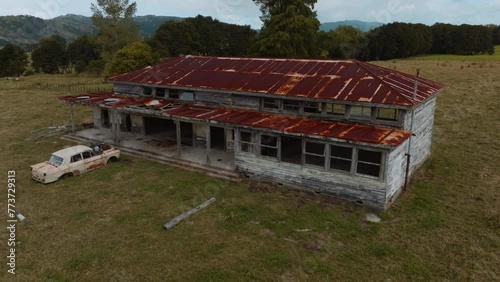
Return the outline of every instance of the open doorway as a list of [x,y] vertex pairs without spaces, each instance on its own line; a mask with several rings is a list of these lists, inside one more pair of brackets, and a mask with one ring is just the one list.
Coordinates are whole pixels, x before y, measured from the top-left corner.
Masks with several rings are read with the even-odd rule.
[[151,117],[144,117],[145,134],[159,140],[166,140],[174,142],[176,141],[176,130],[175,123],[171,120],[164,119]]
[[120,130],[123,132],[131,132],[132,130],[132,123],[130,114],[122,114],[122,122],[120,126]]
[[224,151],[226,147],[226,141],[225,130],[224,128],[211,126],[210,129],[210,138],[211,148],[214,149],[222,150]]
[[181,121],[180,123],[181,139],[181,143],[184,145],[193,146],[193,125],[192,123],[184,122]]
[[105,128],[110,128],[110,121],[109,110],[105,109],[101,109],[102,127]]

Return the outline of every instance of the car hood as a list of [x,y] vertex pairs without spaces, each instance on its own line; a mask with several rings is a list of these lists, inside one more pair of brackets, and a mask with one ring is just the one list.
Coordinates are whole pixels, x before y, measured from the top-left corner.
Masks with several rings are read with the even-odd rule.
[[41,173],[45,173],[50,174],[55,172],[59,170],[59,168],[47,162],[43,162],[43,163],[36,164],[31,166],[33,172]]

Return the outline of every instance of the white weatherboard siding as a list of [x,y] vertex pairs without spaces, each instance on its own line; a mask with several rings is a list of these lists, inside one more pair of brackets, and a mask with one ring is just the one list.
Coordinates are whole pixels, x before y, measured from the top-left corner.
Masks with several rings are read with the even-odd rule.
[[[411,163],[410,174],[420,167],[429,156],[431,151],[432,134],[433,130],[434,116],[436,104],[436,95],[422,104],[416,109],[415,109],[413,121],[413,132],[415,136],[411,136]],[[405,130],[411,130],[412,114],[410,110],[405,117]]]
[[386,177],[387,189],[387,194],[386,198],[387,202],[395,200],[402,190],[405,182],[405,178],[407,159],[406,155],[408,148],[409,141],[406,141],[390,153],[387,157]]
[[141,95],[142,93],[142,87],[140,86],[130,84],[122,83],[114,83],[114,91],[115,93],[131,95]]
[[258,158],[248,154],[240,153],[235,156],[235,162],[238,169],[252,179],[270,181],[284,184],[288,186],[303,190],[307,190],[326,194],[355,201],[360,202],[364,205],[373,207],[379,209],[385,209],[386,203],[386,185],[384,181],[373,179],[366,177],[354,176],[346,173],[331,171],[326,171],[322,168],[304,167],[297,165],[285,163],[280,163],[271,159]]

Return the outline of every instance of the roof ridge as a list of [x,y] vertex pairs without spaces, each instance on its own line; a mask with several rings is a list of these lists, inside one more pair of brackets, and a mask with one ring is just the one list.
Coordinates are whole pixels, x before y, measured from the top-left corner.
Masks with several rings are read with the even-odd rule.
[[352,61],[359,65],[361,67],[366,71],[373,77],[380,81],[382,84],[391,89],[401,97],[410,102],[411,106],[412,105],[418,104],[415,101],[409,98],[408,98],[399,91],[390,85],[378,76],[374,74],[374,73],[364,65],[369,63],[359,61],[355,59],[352,59]]

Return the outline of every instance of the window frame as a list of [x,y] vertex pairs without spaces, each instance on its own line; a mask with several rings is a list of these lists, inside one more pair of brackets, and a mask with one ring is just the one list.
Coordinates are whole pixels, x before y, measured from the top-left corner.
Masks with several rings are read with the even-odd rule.
[[[385,164],[386,152],[385,152],[381,150],[371,149],[373,148],[360,147],[362,148],[356,148],[355,163],[354,171],[354,175],[362,177],[365,177],[379,180],[383,180],[383,177],[385,168]],[[366,161],[361,161],[359,160],[360,150],[371,152],[381,153],[380,154],[380,164],[368,162]],[[359,173],[358,171],[358,167],[359,163],[367,165],[375,165],[379,167],[379,175],[375,176],[367,174]]]
[[[323,167],[323,169],[325,169],[327,164],[326,159],[327,161],[327,144],[329,143],[322,142],[315,140],[307,139],[303,139],[303,147],[302,145],[303,150],[302,155],[303,153],[303,166],[308,167],[315,167],[313,168]],[[323,155],[315,154],[317,153],[307,152],[307,143],[314,143],[323,145]],[[309,156],[318,157],[322,157],[323,159],[323,165],[321,166],[307,163],[307,158],[308,154]]]
[[[288,99],[283,99],[281,103],[281,107],[283,112],[288,113],[293,113],[300,114],[301,108],[302,107],[302,103],[301,101]],[[292,102],[290,103],[296,103],[296,110],[294,110],[286,109],[287,103],[288,103]],[[289,105],[291,104],[287,104]]]
[[[321,102],[309,101],[304,101],[302,106],[303,110],[302,109],[303,114],[308,115],[320,116],[323,115],[323,110],[325,103]],[[317,112],[312,112],[306,110],[308,109],[314,109],[312,108],[320,110]],[[313,103],[317,104],[317,107],[313,107],[309,105]]]
[[[168,94],[168,90],[165,88],[156,88],[154,92],[154,97],[161,98],[166,98]],[[158,90],[160,90],[160,92],[163,91],[163,95],[161,96],[158,95]]]
[[[399,110],[394,108],[385,108],[381,107],[383,108],[377,108],[376,113],[376,120],[380,121],[389,122],[398,122],[399,120]],[[394,119],[382,118],[380,116],[380,110],[394,110]]]
[[[239,130],[238,135],[239,133],[239,152],[247,154],[250,154],[255,155],[255,135],[252,131],[248,130]],[[248,133],[250,136],[250,141],[243,141],[242,134],[243,133]],[[243,144],[248,145],[248,148],[251,148],[251,152],[244,150],[243,149]]]
[[[258,145],[257,143],[258,151],[257,149],[258,156],[265,158],[276,160],[280,163],[280,149],[281,145],[280,140],[280,135],[274,134],[265,133],[262,133],[258,134]],[[263,136],[267,136],[271,137],[276,138],[276,145],[274,146],[262,144],[262,138]],[[262,154],[262,148],[268,148],[272,150],[276,150],[276,157],[265,155]]]
[[[340,117],[345,118],[347,112],[347,108],[348,106],[344,104],[328,103],[326,103],[325,108],[326,106],[325,112],[326,116]],[[335,113],[335,109],[339,107],[343,107],[343,112],[342,114],[338,113]]]
[[[281,111],[282,107],[282,99],[275,98],[269,97],[262,97],[261,100],[261,110],[265,110],[274,112],[278,112]],[[266,105],[271,105],[270,100],[274,100],[272,104],[276,106],[274,107],[266,107]]]
[[[355,157],[357,148],[352,146],[345,146],[338,144],[329,143],[329,154],[328,158],[329,160],[327,169],[331,171],[341,172],[346,173],[353,174],[354,169],[356,165]],[[348,148],[351,149],[351,158],[349,159],[341,157],[336,156],[332,156],[332,153],[336,150],[333,150],[334,145],[336,147]],[[344,160],[347,161],[347,159],[350,163],[350,166],[349,171],[340,169],[334,168],[331,167],[332,159]]]
[[[370,120],[372,117],[373,111],[373,107],[369,106],[354,105],[350,105],[349,108],[349,118],[352,119],[357,119]],[[361,108],[361,115],[356,115],[352,113],[353,108],[356,108],[359,107]],[[364,111],[367,107],[369,110],[369,115],[363,115]]]
[[153,97],[153,95],[155,91],[156,90],[152,87],[145,86],[143,87],[142,88],[142,96],[151,97]]

